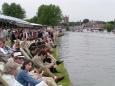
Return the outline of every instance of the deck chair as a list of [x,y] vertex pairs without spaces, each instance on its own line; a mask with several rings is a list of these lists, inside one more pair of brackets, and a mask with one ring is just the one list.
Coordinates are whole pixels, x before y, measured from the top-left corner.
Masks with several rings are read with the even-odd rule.
[[25,50],[22,49],[24,48],[20,48],[21,53],[28,59],[32,59],[31,58],[25,51]]
[[24,49],[25,46],[30,46],[25,42],[27,41],[23,41],[23,43],[21,40],[20,46],[20,50],[24,56],[28,59],[32,59],[31,58]]
[[3,76],[0,76],[0,86],[9,86],[7,82],[1,77]]
[[0,74],[4,69],[5,62],[4,64],[4,62],[0,62]]
[[2,62],[6,63],[7,61],[8,60],[4,57],[0,56],[0,62]]
[[29,41],[24,42],[26,43],[22,42],[21,47],[23,49],[23,53],[25,50],[25,54],[26,52],[27,54],[31,59],[32,57],[32,56],[30,52],[29,47],[34,41],[31,42]]
[[2,62],[0,62],[0,86],[8,86],[8,83],[2,78],[3,68],[4,70],[3,66],[4,68],[4,63]]
[[6,63],[10,55],[4,55],[1,51],[0,54],[0,62],[2,62]]
[[2,62],[6,63],[11,56],[12,58],[12,55],[10,54],[5,54],[1,52],[0,53],[0,62]]

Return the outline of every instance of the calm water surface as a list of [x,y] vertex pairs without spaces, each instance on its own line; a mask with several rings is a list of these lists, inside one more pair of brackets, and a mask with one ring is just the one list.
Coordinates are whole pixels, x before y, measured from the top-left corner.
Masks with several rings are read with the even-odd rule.
[[66,35],[62,37],[60,43],[60,55],[62,59],[63,59],[65,63],[65,67],[66,67],[70,77],[71,81],[73,84],[73,86],[115,86],[115,36],[114,34],[100,33],[84,33],[72,32],[68,32],[64,34]]

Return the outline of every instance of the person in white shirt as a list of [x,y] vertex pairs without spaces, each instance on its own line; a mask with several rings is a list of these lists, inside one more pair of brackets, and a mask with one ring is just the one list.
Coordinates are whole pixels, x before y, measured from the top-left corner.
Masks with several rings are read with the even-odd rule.
[[9,63],[6,63],[4,70],[4,75],[3,73],[2,77],[8,84],[8,86],[24,86],[20,84],[15,78],[15,77],[17,73],[17,67],[18,67],[16,63],[12,62],[7,62]]
[[0,56],[8,58],[11,57],[12,53],[13,55],[13,50],[9,47],[5,45],[5,39],[4,38],[0,38]]

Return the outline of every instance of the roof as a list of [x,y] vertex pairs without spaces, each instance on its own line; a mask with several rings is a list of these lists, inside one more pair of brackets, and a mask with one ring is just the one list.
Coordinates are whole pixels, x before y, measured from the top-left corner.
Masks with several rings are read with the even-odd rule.
[[11,21],[19,23],[29,24],[29,22],[23,20],[18,18],[13,17],[0,14],[0,19],[8,20]]
[[4,15],[2,14],[0,14],[0,19],[1,21],[5,20],[18,26],[23,27],[35,27],[33,26],[38,27],[42,27],[44,25],[33,23],[31,23],[18,18],[13,17]]
[[31,23],[31,25],[36,26],[42,26],[44,25],[33,23]]
[[21,19],[9,16],[8,16],[1,14],[0,15],[0,20],[5,20],[14,24],[22,27],[27,26],[31,25],[30,24],[30,23]]

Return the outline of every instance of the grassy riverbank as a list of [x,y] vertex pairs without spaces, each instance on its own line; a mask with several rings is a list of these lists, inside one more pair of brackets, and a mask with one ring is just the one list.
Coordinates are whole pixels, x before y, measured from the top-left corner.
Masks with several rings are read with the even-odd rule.
[[[67,72],[64,66],[64,64],[60,64],[57,68],[57,69],[60,73],[55,74],[61,76],[63,75],[64,76],[64,80],[63,80],[57,84],[64,86],[72,86],[72,85]],[[58,48],[54,48],[54,52],[53,55],[57,58],[55,59],[59,59],[59,55]]]

